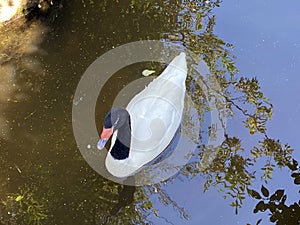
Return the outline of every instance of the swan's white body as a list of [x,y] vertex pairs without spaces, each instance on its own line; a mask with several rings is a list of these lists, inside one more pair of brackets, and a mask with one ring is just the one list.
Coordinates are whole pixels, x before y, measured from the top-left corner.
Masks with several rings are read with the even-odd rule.
[[185,82],[187,74],[187,66],[185,53],[181,53],[180,55],[176,56],[160,76],[155,79],[142,91],[132,99],[126,108],[130,115],[131,119],[131,136],[129,157],[123,160],[118,160],[113,158],[110,153],[111,149],[115,142],[117,135],[117,130],[113,135],[109,152],[106,159],[106,167],[111,174],[117,177],[126,177],[133,174],[144,165],[152,160],[160,154],[169,145],[180,125],[182,117],[184,105],[185,91],[186,91]]

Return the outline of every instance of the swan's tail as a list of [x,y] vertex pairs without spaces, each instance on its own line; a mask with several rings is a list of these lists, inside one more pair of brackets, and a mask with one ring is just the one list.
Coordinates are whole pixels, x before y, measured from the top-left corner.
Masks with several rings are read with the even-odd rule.
[[180,54],[173,59],[169,65],[170,66],[174,67],[179,70],[181,70],[186,73],[187,71],[186,54],[183,52],[180,53]]
[[187,74],[187,69],[186,54],[183,52],[182,52],[172,60],[170,64],[168,66],[159,77],[169,81],[171,81],[178,85],[183,85],[185,82]]

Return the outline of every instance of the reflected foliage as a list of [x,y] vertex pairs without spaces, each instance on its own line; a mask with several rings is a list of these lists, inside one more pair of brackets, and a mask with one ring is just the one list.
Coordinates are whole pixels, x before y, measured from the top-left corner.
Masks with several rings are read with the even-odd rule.
[[[284,189],[280,189],[276,190],[272,195],[267,188],[262,185],[261,188],[260,193],[257,191],[251,189],[247,189],[249,195],[253,198],[259,200],[255,207],[253,211],[255,213],[268,211],[270,216],[269,221],[278,225],[295,225],[300,223],[300,200],[296,202],[289,204],[286,203],[287,199],[287,195]],[[295,183],[293,184],[300,185],[299,178],[299,174],[300,168],[297,161],[294,159],[289,163],[287,165],[291,171],[291,176]]]
[[[258,159],[265,159],[265,165],[260,168],[262,173],[261,177],[265,182],[272,177],[273,170],[277,168],[295,167],[295,160],[292,155],[293,149],[287,144],[283,144],[278,140],[270,138],[267,133],[267,121],[271,119],[273,106],[268,98],[265,97],[256,78],[250,78],[241,76],[235,66],[234,57],[231,52],[234,46],[221,40],[213,34],[216,17],[210,14],[213,7],[221,6],[217,0],[211,8],[200,2],[183,1],[183,8],[189,8],[188,13],[181,15],[181,21],[185,21],[177,27],[177,32],[181,34],[180,42],[186,47],[194,52],[201,54],[210,68],[211,73],[215,76],[221,86],[221,90],[216,90],[219,95],[225,97],[227,112],[220,112],[220,114],[225,115],[230,118],[238,114],[243,117],[243,126],[248,130],[250,135],[260,135],[256,146],[251,149],[246,149],[242,144],[242,140],[237,136],[231,136],[228,130],[226,131],[225,140],[219,149],[217,156],[210,168],[203,171],[199,167],[199,163],[192,163],[186,167],[186,175],[193,177],[200,173],[207,177],[203,188],[206,190],[213,186],[219,187],[219,190],[225,193],[225,198],[233,198],[231,205],[238,214],[238,208],[242,206],[244,200],[248,189],[259,174],[256,167]],[[291,221],[289,224],[297,224],[290,220],[287,214],[281,213],[282,220]],[[295,184],[299,183],[298,173],[293,173],[294,181]],[[203,154],[201,151],[202,147],[200,145],[199,150],[200,161]],[[200,91],[195,98],[203,98]],[[269,219],[275,222],[274,216]],[[263,189],[265,194],[267,189]]]

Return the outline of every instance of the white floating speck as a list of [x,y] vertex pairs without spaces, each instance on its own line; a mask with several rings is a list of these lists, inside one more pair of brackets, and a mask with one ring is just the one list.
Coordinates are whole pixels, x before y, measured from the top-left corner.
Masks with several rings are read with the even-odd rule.
[[156,72],[154,70],[150,70],[146,69],[142,71],[142,75],[144,76],[148,76]]

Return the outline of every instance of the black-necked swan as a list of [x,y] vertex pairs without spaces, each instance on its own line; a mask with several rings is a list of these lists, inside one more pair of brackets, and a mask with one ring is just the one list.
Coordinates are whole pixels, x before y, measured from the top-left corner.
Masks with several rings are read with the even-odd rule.
[[105,118],[100,140],[97,145],[98,149],[103,149],[108,139],[112,136],[111,146],[108,152],[105,163],[107,169],[113,176],[121,178],[131,176],[143,166],[155,158],[167,148],[179,127],[181,122],[183,112],[186,87],[185,82],[187,74],[187,70],[186,57],[185,53],[181,53],[172,60],[172,61],[162,73],[161,75],[156,78],[142,91],[131,100],[125,109],[114,107],[109,111]]

